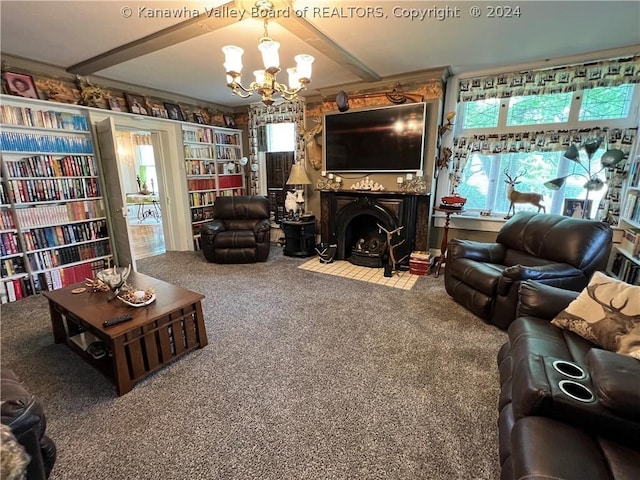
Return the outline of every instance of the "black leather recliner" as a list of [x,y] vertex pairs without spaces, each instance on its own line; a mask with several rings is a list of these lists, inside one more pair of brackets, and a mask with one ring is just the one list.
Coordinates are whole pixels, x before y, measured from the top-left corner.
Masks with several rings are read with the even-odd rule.
[[631,357],[604,350],[574,333],[554,326],[549,322],[579,294],[532,281],[524,281],[519,288],[518,318],[508,327],[508,340],[501,348],[497,356],[500,380],[500,395],[498,403],[499,456],[501,465],[501,480],[529,479],[538,478],[564,480],[620,480],[640,477],[640,362]]
[[445,285],[447,293],[457,302],[481,318],[501,328],[506,328],[515,318],[519,287],[522,281],[531,280],[569,290],[578,291],[586,286],[593,272],[604,269],[608,260],[612,242],[612,229],[603,222],[579,219],[557,215],[520,212],[506,222],[493,243],[484,243],[468,240],[452,239],[448,246],[445,273]]
[[213,209],[213,220],[200,228],[202,248],[205,257],[209,262],[225,264],[250,263],[266,261],[269,255],[270,243],[270,207],[269,200],[262,196],[236,196],[232,197],[217,197]]
[[27,467],[27,480],[43,480],[48,478],[56,460],[57,453],[55,443],[45,435],[46,425],[46,418],[41,404],[33,395],[29,393],[19,381],[12,370],[5,368],[1,368],[0,375],[1,419],[2,423],[10,428],[17,441],[24,447],[26,452],[30,457],[30,461]]

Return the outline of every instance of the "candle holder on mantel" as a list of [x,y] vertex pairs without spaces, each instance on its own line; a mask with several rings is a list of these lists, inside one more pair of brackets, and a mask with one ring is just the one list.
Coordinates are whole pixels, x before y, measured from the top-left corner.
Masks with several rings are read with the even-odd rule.
[[[398,185],[399,185],[400,191],[414,193],[423,193],[427,191],[427,186],[421,171],[419,171],[415,176],[412,174],[407,174],[405,179],[398,177]],[[399,181],[400,179],[404,180],[401,182]]]
[[317,182],[316,188],[319,190],[331,190],[338,191],[342,186],[342,178],[331,173],[327,174],[324,170],[321,174],[321,176]]

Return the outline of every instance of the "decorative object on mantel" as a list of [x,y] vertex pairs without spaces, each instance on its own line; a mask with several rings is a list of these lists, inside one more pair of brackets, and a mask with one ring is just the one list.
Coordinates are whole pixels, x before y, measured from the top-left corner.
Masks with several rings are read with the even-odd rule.
[[544,197],[542,194],[531,192],[520,192],[515,189],[515,185],[519,184],[518,178],[520,178],[526,175],[526,170],[517,175],[513,178],[510,177],[506,168],[505,169],[504,173],[507,178],[504,182],[508,184],[507,197],[510,202],[510,206],[505,219],[511,218],[512,214],[515,214],[515,203],[528,203],[534,206],[538,207],[538,213],[541,209],[546,214],[546,207],[542,204]]
[[397,179],[403,181],[398,181],[399,186],[401,191],[406,192],[423,193],[427,191],[427,186],[422,171],[417,171],[416,175],[410,174],[406,174],[406,180],[401,177]]
[[317,183],[316,188],[319,190],[332,190],[336,191],[340,189],[342,185],[342,178],[331,173],[327,174],[326,171],[322,171],[321,176]]
[[[544,183],[545,187],[554,190],[559,190],[565,183],[567,178],[573,176],[583,177],[586,181],[582,187],[586,190],[585,201],[585,205],[588,205],[589,192],[594,191],[601,191],[605,186],[605,182],[600,178],[600,174],[607,168],[613,168],[621,162],[626,156],[622,150],[616,149],[610,149],[604,152],[600,159],[600,168],[594,171],[591,168],[595,166],[592,163],[593,157],[600,147],[605,138],[599,137],[595,138],[590,138],[577,147],[575,143],[571,144],[564,154],[564,157],[574,163],[574,171],[562,177],[555,178]],[[586,155],[586,163],[581,159],[579,148],[583,148]],[[584,208],[582,218],[591,218],[590,213]],[[575,166],[579,166],[584,172],[575,172]]]
[[377,182],[373,182],[368,176],[362,180],[353,184],[350,188],[353,190],[370,191],[384,191],[385,187]]
[[297,98],[299,92],[306,89],[306,85],[310,83],[312,64],[314,60],[312,56],[304,54],[295,56],[297,67],[286,69],[289,76],[289,86],[276,82],[277,74],[281,71],[280,66],[278,52],[280,44],[269,37],[268,30],[268,18],[275,15],[273,2],[266,0],[258,0],[255,5],[260,18],[264,18],[264,34],[257,47],[261,51],[265,69],[254,71],[255,79],[248,87],[244,87],[240,82],[242,67],[242,59],[243,49],[232,45],[224,46],[222,50],[226,56],[224,65],[227,78],[227,85],[231,88],[233,93],[243,98],[248,98],[254,91],[261,95],[263,103],[267,105],[272,105],[276,94],[287,100],[291,100]]

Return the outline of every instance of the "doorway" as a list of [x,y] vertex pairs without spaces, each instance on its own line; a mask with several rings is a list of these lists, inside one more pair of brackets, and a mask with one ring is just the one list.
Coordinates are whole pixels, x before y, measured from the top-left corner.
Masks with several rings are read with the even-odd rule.
[[134,131],[116,127],[116,145],[122,189],[125,196],[127,229],[130,236],[130,242],[133,258],[137,260],[161,254],[166,251],[160,200],[162,192],[156,169],[156,155],[153,143],[153,135],[151,131],[135,130]]

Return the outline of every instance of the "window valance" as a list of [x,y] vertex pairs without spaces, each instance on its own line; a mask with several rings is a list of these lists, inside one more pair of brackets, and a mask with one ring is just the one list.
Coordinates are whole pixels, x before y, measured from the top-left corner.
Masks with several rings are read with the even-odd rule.
[[547,69],[497,74],[460,80],[458,87],[458,101],[464,102],[482,100],[492,98],[506,98],[514,96],[537,95],[570,92],[598,87],[615,86],[631,83],[640,83],[640,55],[628,58],[602,61],[584,64]]

